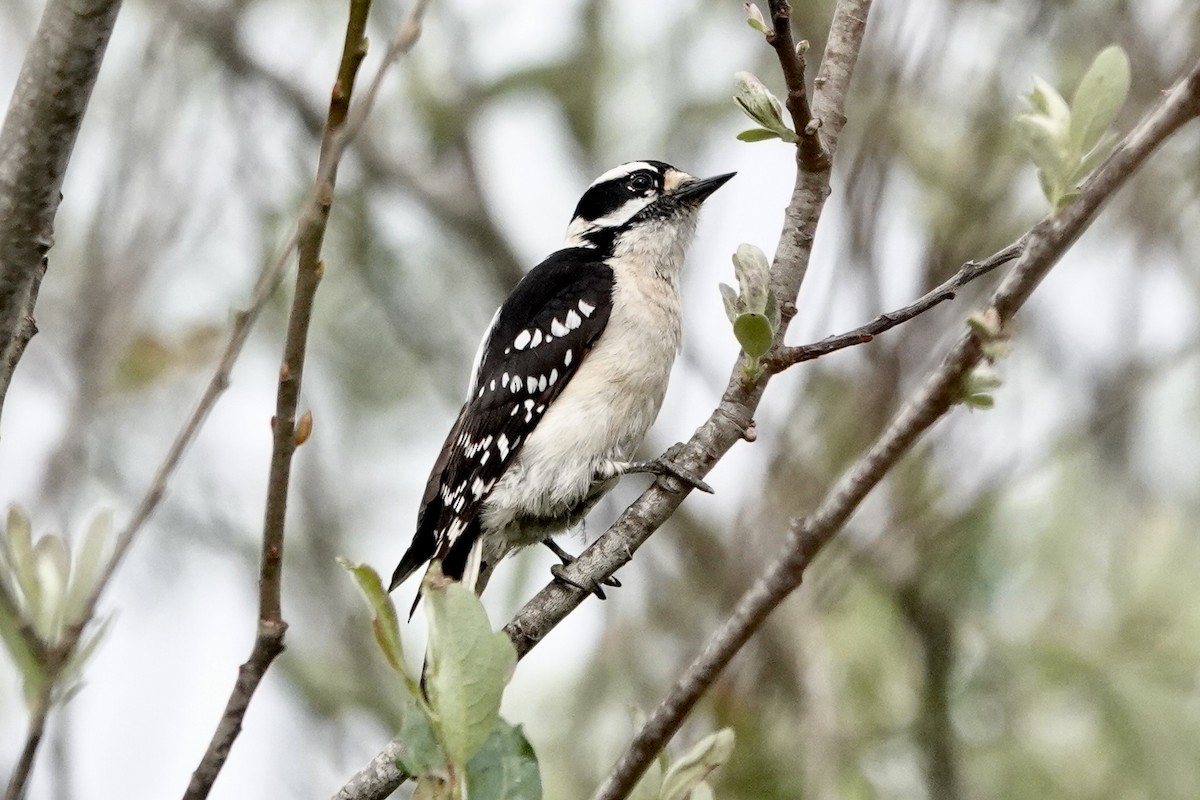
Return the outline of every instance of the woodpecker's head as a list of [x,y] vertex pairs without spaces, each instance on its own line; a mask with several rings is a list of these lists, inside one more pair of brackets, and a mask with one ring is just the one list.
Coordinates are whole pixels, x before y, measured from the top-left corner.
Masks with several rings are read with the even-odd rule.
[[611,255],[636,244],[642,247],[649,236],[658,239],[669,249],[674,251],[677,239],[684,248],[694,232],[696,213],[703,202],[736,173],[730,173],[704,179],[698,179],[661,161],[646,160],[626,163],[603,174],[592,183],[579,201],[568,229],[566,246],[599,249]]

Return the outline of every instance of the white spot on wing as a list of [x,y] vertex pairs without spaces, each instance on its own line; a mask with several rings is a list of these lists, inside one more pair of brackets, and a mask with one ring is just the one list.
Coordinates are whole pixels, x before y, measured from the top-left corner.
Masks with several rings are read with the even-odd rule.
[[553,386],[557,380],[558,376],[558,372],[556,368],[551,370],[548,382],[550,386]]
[[539,377],[538,383],[539,391],[545,392],[548,384],[547,376],[544,374]]
[[538,382],[534,377],[531,376],[526,379],[526,390],[531,394],[537,390]]
[[566,319],[566,325],[571,331],[581,326],[582,320],[578,313],[574,310],[568,312]]
[[[556,318],[553,318],[551,325],[551,331],[554,336],[564,336],[569,330]],[[580,301],[582,307],[583,303],[584,302]]]
[[567,367],[572,363],[572,351],[568,350],[565,354],[564,359],[564,363]]
[[531,332],[527,329],[521,331],[516,337],[513,342],[513,346],[518,350],[524,349],[529,343],[532,337]]
[[502,433],[496,441],[497,447],[498,450],[502,459],[507,459],[510,450],[508,437]]
[[532,336],[532,340],[530,346],[531,348],[536,347],[542,343],[543,335],[541,331],[534,329]]
[[578,303],[579,311],[586,317],[590,317],[595,310],[595,306],[581,299]]

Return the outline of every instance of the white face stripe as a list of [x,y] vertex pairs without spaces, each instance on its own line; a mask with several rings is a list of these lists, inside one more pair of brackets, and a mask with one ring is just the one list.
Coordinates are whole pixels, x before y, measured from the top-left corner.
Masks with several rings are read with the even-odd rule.
[[644,170],[657,171],[653,166],[646,162],[635,161],[623,164],[607,171],[590,184],[590,188],[598,185],[607,181],[614,180],[629,175],[638,170]]

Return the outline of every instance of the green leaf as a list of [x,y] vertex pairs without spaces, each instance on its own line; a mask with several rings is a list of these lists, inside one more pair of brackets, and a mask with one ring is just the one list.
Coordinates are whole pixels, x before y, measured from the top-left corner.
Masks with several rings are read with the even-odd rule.
[[673,764],[664,777],[660,796],[661,800],[687,800],[689,793],[701,783],[715,770],[727,762],[732,754],[735,743],[735,736],[732,729],[725,728],[706,737],[699,742],[686,754]]
[[1114,131],[1107,131],[1101,137],[1098,143],[1082,158],[1071,179],[1071,183],[1078,183],[1088,176],[1111,152],[1114,145],[1119,137]]
[[983,410],[989,410],[993,408],[995,403],[994,399],[991,395],[983,394],[966,395],[963,399],[964,404],[971,408]]
[[770,349],[773,339],[773,333],[770,322],[764,314],[758,313],[743,313],[733,323],[734,334],[745,353],[752,359],[761,358]]
[[7,543],[10,565],[14,576],[24,598],[25,612],[28,618],[36,616],[41,604],[41,594],[36,572],[36,567],[33,550],[31,522],[22,509],[14,505],[9,510],[7,525]]
[[765,313],[767,308],[770,274],[770,265],[765,255],[761,249],[751,244],[745,243],[739,245],[732,257],[736,275],[738,279],[742,304],[746,311],[754,313]]
[[1067,129],[1059,125],[1047,116],[1036,114],[1021,114],[1016,117],[1016,131],[1024,148],[1034,163],[1047,177],[1054,186],[1061,186],[1064,177],[1072,171],[1068,168],[1071,156]]
[[1114,45],[1106,48],[1097,55],[1078,85],[1072,98],[1070,120],[1070,140],[1075,151],[1081,155],[1091,151],[1110,124],[1125,101],[1130,87],[1130,66],[1128,57],[1120,47]]
[[782,139],[780,133],[764,128],[753,128],[740,132],[736,138],[744,142],[756,142],[774,139]]
[[83,621],[82,617],[86,610],[86,605],[107,562],[106,547],[112,531],[113,517],[111,511],[103,510],[96,514],[76,551],[71,580],[66,599],[65,618],[68,624],[73,624]]
[[411,686],[414,682],[405,665],[396,612],[389,595],[384,591],[380,577],[371,567],[363,564],[355,565],[343,558],[338,558],[338,563],[352,574],[373,613],[373,628],[376,640],[385,657],[392,668],[402,675]]
[[487,739],[497,724],[502,693],[516,665],[516,653],[511,642],[503,632],[493,632],[483,607],[473,592],[458,582],[445,579],[435,567],[426,579],[423,590],[429,625],[429,663],[427,678],[428,695],[439,725],[447,755],[455,765],[465,765]]
[[741,300],[734,289],[726,284],[720,282],[719,289],[722,296],[723,303],[726,314],[731,323],[735,322],[737,318],[743,311]]
[[447,759],[438,742],[431,722],[423,706],[413,694],[405,692],[402,702],[402,716],[398,739],[403,742],[404,749],[396,765],[411,777],[445,774]]
[[467,767],[467,782],[471,800],[542,800],[542,789],[537,759],[532,747],[519,726],[513,726],[501,720],[480,749],[470,760]]
[[1065,100],[1055,88],[1039,77],[1033,76],[1034,88],[1027,98],[1030,105],[1039,116],[1045,116],[1065,131],[1069,126],[1071,111]]

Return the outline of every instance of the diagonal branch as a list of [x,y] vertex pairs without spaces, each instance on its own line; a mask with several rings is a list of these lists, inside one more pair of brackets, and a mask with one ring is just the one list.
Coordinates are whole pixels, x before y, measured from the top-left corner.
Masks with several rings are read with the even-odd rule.
[[[771,562],[641,729],[593,800],[615,800],[626,796],[652,759],[678,729],[689,712],[727,664],[779,604],[800,585],[803,573],[820,550],[833,538],[868,494],[919,438],[961,398],[962,379],[984,359],[983,344],[973,331],[962,335],[941,364],[931,372],[913,398],[902,406],[870,449],[836,482],[814,512],[791,526],[785,547]],[[1003,324],[1009,321],[1044,277],[1093,220],[1103,205],[1162,143],[1188,121],[1200,116],[1200,66],[1199,62],[1186,77],[1174,86],[1081,188],[1080,197],[1057,217],[1045,218],[1029,232],[1026,247],[1018,263],[992,295],[989,304]]]
[[[310,324],[316,292],[325,269],[320,257],[335,186],[338,164],[346,145],[350,122],[349,105],[357,72],[368,49],[365,33],[370,0],[351,0],[349,18],[337,80],[333,88],[312,195],[297,228],[298,265],[296,283],[279,374],[276,413],[272,419],[273,445],[265,513],[259,589],[260,594],[257,635],[249,658],[240,668],[224,712],[207,749],[188,786],[184,800],[200,800],[207,797],[241,729],[243,719],[253,695],[274,659],[283,651],[287,625],[282,616],[281,583],[287,501],[293,454],[309,433],[297,430],[297,413]],[[354,125],[360,125],[374,101],[388,66],[416,43],[426,2],[417,0],[368,90]]]
[[37,329],[33,318],[34,308],[53,238],[54,222],[69,161],[120,6],[120,0],[49,0],[27,53],[0,133],[0,403],[2,407],[15,367]]
[[779,347],[764,360],[767,370],[778,372],[799,363],[812,360],[847,347],[870,342],[877,335],[908,321],[942,303],[955,298],[957,289],[1021,255],[1028,233],[983,261],[968,261],[950,278],[912,303],[899,309],[881,314],[869,322],[848,332],[829,336],[815,343],[792,347]]

